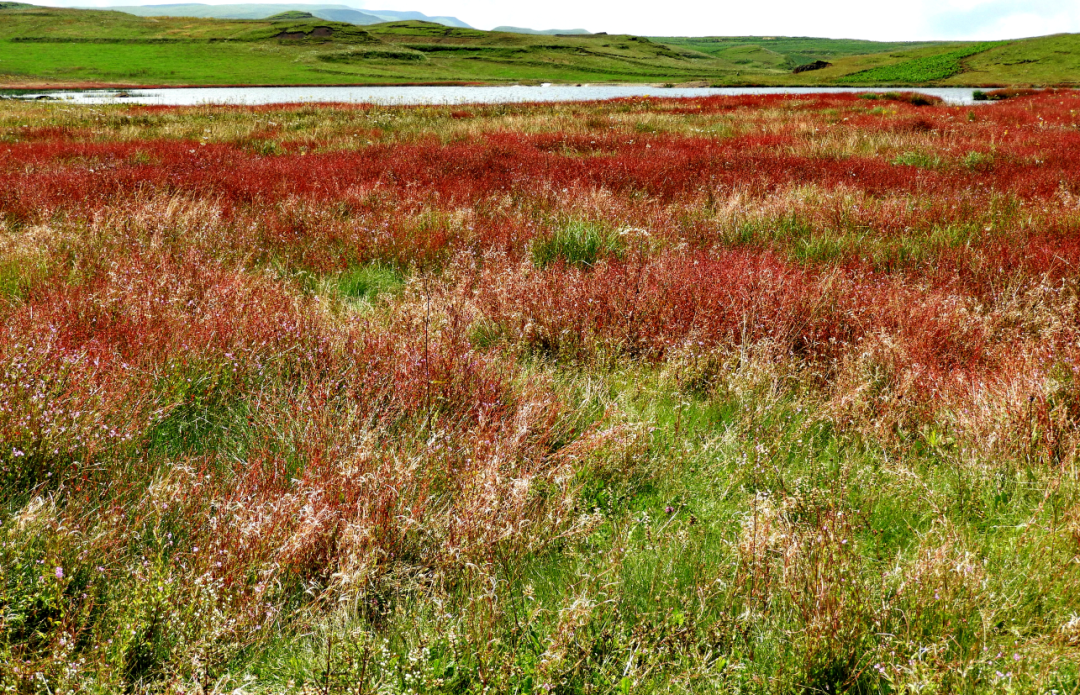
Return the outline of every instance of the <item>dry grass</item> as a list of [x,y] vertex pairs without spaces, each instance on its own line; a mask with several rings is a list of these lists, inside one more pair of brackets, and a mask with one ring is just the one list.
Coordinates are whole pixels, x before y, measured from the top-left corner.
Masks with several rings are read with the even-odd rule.
[[1077,232],[1080,227],[1077,97],[1058,91],[968,110],[834,95],[440,108],[293,107],[160,109],[4,103],[0,125],[0,683],[14,692],[924,692],[1075,692],[1080,541]]

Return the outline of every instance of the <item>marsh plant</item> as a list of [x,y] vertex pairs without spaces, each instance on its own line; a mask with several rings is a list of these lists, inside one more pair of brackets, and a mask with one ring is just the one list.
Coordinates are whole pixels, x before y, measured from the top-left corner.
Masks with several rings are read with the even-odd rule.
[[1080,97],[1058,92],[1023,95],[977,109],[839,94],[630,100],[582,104],[415,107],[309,106],[160,108],[119,105],[83,110],[41,102],[0,106],[0,650],[0,683],[6,692],[587,693],[1070,693],[1080,688],[1079,283]]

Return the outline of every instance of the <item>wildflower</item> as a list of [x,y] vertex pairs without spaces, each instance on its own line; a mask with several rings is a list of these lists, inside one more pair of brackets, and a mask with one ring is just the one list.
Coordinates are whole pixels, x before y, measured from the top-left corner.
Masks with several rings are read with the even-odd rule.
[[60,565],[55,568],[55,575],[58,580],[63,579],[64,575],[63,569]]

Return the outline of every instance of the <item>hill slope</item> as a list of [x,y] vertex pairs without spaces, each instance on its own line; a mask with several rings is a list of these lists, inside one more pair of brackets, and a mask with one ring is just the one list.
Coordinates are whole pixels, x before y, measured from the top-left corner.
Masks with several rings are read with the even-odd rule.
[[931,44],[899,50],[889,49],[882,52],[823,58],[832,65],[824,69],[792,75],[762,75],[759,82],[768,85],[833,86],[964,86],[973,87],[996,86],[1080,86],[1080,34],[1064,34],[1004,42]]
[[462,28],[474,28],[456,17],[446,16],[429,16],[419,12],[413,11],[369,10],[365,10],[366,14],[371,14],[379,17],[387,21],[413,20],[426,21],[453,27]]
[[527,28],[508,26],[497,26],[492,31],[536,35],[581,35],[590,34],[589,30],[581,29],[572,29],[564,30],[558,29],[538,30]]
[[467,24],[454,17],[430,17],[418,12],[378,11],[362,11],[342,4],[266,3],[211,5],[199,3],[181,3],[143,6],[111,6],[100,9],[117,11],[144,17],[186,17],[228,19],[266,19],[286,11],[306,11],[318,18],[361,25],[367,25],[406,19],[414,19],[457,27],[470,28]]
[[460,28],[413,20],[377,24],[363,27],[325,20],[234,20],[135,16],[115,11],[64,10],[35,7],[5,10],[0,26],[0,69],[9,83],[212,84],[335,84],[479,81],[495,83],[513,81],[632,81],[719,80],[734,72],[736,65],[723,60],[631,36],[538,36]]
[[[116,11],[55,9],[7,3],[0,11],[0,84],[11,87],[31,85],[326,84],[392,84],[466,82],[633,82],[735,85],[875,86],[880,85],[1010,85],[1080,83],[1080,35],[1062,35],[1002,43],[877,44],[872,42],[799,38],[733,37],[651,39],[625,35],[549,35],[483,31],[415,20],[372,23],[363,26],[339,20],[363,14],[342,6],[262,5],[285,15],[269,19],[215,19],[165,16],[143,17]],[[830,63],[822,69],[794,74],[794,68],[818,60]],[[322,18],[304,17],[307,10],[345,12]]]
[[715,56],[721,56],[755,47],[784,56],[792,66],[808,64],[819,60],[832,61],[843,57],[901,51],[924,47],[950,45],[946,42],[878,42],[863,40],[839,39],[824,39],[808,37],[768,37],[752,36],[730,37],[713,36],[709,37],[649,37],[653,40],[675,46],[679,46]]

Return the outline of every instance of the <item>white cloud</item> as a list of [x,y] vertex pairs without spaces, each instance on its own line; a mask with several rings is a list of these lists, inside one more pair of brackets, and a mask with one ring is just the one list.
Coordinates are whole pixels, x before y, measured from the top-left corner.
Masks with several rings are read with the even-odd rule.
[[945,38],[1002,39],[1080,31],[1080,3],[1075,0],[995,0],[978,2],[970,0],[953,0],[927,17],[926,30],[933,35]]

